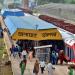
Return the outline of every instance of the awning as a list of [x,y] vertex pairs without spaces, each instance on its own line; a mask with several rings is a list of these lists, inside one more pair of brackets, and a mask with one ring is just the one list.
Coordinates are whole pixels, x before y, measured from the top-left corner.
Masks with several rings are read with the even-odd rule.
[[33,40],[62,40],[62,36],[61,35],[57,29],[53,24],[49,23],[46,22],[36,17],[32,16],[26,16],[20,17],[12,16],[14,17],[10,16],[8,17],[4,20],[4,21],[9,30],[11,34],[12,39],[19,40],[19,39],[26,40],[24,39]]
[[58,31],[60,32],[65,43],[66,44],[74,50],[75,53],[75,36],[72,34],[64,30],[59,28]]
[[75,39],[74,39],[70,37],[70,38],[65,39],[65,43],[69,45],[69,46],[73,46],[75,43]]

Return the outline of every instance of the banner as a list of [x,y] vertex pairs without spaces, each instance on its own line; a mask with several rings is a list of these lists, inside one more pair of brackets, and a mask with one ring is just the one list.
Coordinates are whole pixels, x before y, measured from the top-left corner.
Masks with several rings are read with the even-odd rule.
[[43,30],[29,30],[23,29],[19,29],[12,35],[12,39],[17,40],[21,40],[19,39],[26,40],[26,39],[29,40],[62,40],[62,36],[61,35],[57,29],[53,29]]

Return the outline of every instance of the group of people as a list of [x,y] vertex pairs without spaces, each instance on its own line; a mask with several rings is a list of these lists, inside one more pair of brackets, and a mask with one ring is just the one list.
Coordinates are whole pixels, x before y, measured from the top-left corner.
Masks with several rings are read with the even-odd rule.
[[[38,75],[39,71],[40,70],[41,70],[41,74],[43,74],[46,69],[48,71],[48,75],[53,75],[53,70],[55,70],[55,67],[51,64],[57,64],[58,62],[58,58],[60,60],[60,64],[63,64],[63,61],[66,61],[64,60],[68,61],[65,59],[64,55],[64,51],[62,49],[59,53],[59,54],[53,52],[52,54],[53,56],[52,57],[52,61],[50,62],[48,61],[46,65],[45,61],[40,61],[40,63],[37,59],[35,62],[33,66],[34,66],[33,71],[34,74],[37,75]],[[27,61],[27,57],[26,59],[27,54],[26,50],[23,50],[22,53],[22,58],[23,58],[21,62],[20,63],[21,75],[24,75],[24,70],[25,72]],[[33,56],[32,57],[33,54],[32,53],[34,52],[30,51],[30,53],[28,57],[30,61],[32,60]],[[74,75],[73,72],[73,68],[70,67],[69,70],[69,75]],[[55,54],[56,58],[53,57]]]
[[61,63],[62,65],[64,60],[66,63],[70,61],[70,59],[69,58],[65,56],[64,51],[65,50],[60,50],[59,52],[53,51],[52,50],[51,57],[51,63],[54,64],[58,64],[58,60],[60,61],[60,65]]
[[36,74],[34,75],[38,75],[39,69],[40,66],[41,70],[41,74],[43,74],[45,70],[48,71],[48,75],[53,75],[53,70],[55,70],[55,68],[48,60],[46,64],[44,61],[41,61],[39,64],[37,60],[36,59],[36,63],[35,61],[33,72]]
[[50,60],[52,64],[57,64],[58,60],[58,53],[54,51],[52,51],[50,59],[51,57],[51,60]]
[[[51,53],[51,59],[50,62],[48,62],[46,65],[45,61],[38,62],[38,60],[35,61],[34,68],[33,68],[33,73],[35,73],[35,75],[38,75],[39,72],[39,68],[41,69],[41,73],[43,74],[44,73],[44,70],[47,70],[48,71],[48,75],[53,75],[53,69],[55,69],[52,64],[58,64],[58,60],[60,60],[60,64],[63,64],[63,61],[68,61],[66,60],[65,55],[63,50],[60,50],[60,52],[59,53],[55,51],[52,51],[52,53]],[[13,54],[14,59],[18,53],[18,55],[22,59],[20,63],[21,75],[24,75],[24,72],[26,68],[26,64],[27,64],[27,57],[30,60],[31,63],[33,57],[34,58],[35,57],[35,51],[34,48],[31,48],[30,50],[27,50],[27,49],[21,49],[20,47],[12,45],[12,48],[10,48],[11,54]],[[51,62],[51,63],[50,63]]]
[[10,49],[11,55],[12,53],[14,58],[15,58],[19,51],[18,47],[16,45],[16,48],[13,44],[12,47]]
[[[55,69],[55,68],[49,61],[46,65],[44,61],[40,61],[42,62],[40,64],[38,60],[35,60],[34,66],[33,69],[33,73],[36,75],[38,75],[40,68],[41,70],[41,74],[43,74],[46,69],[48,71],[48,75],[53,75],[53,69]],[[25,60],[21,61],[20,66],[21,71],[21,75],[24,75],[24,72],[26,68],[26,63],[28,62],[24,59]]]
[[[24,72],[26,68],[27,60],[28,59],[29,59],[31,63],[33,57],[34,58],[35,57],[35,53],[34,48],[31,48],[29,51],[25,49],[21,50],[21,48],[17,46],[12,45],[12,48],[10,48],[11,53],[15,59],[16,55],[17,55],[21,58],[21,62],[20,62],[19,66],[21,70],[21,75],[24,75]],[[44,72],[44,70],[48,69],[49,70],[48,67],[49,69],[48,64],[46,66],[45,61],[38,62],[40,61],[36,60],[34,64],[33,73],[36,75],[38,75],[39,71],[40,68],[41,70],[42,75]],[[50,72],[49,75],[52,75]],[[48,72],[49,72],[50,71],[48,71]]]
[[9,55],[13,55],[14,59],[16,56],[19,56],[20,60],[21,58],[20,67],[21,71],[21,75],[24,75],[24,71],[26,67],[27,59],[27,57],[30,61],[31,62],[33,60],[31,59],[35,57],[35,51],[33,47],[29,50],[28,51],[25,47],[24,49],[19,46],[16,46],[12,45],[12,47],[10,49],[11,54]]
[[21,56],[26,56],[27,55],[31,61],[32,57],[35,57],[35,51],[33,47],[31,49],[23,48],[19,46],[16,46],[12,45],[12,48],[11,46],[10,51],[14,58],[15,58],[17,54],[21,59],[23,57]]

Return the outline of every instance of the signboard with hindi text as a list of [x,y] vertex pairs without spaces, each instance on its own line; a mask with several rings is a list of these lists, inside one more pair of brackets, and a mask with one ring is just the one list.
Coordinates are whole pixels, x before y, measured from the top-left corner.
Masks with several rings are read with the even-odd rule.
[[12,39],[17,40],[27,40],[25,39],[30,40],[62,40],[62,36],[61,35],[57,29],[53,29],[41,30],[29,30],[23,29],[19,29],[12,35]]

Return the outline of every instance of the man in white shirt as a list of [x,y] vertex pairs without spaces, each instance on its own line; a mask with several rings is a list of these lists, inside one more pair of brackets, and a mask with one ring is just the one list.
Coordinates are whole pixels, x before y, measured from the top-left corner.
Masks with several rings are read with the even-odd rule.
[[48,75],[53,75],[53,69],[55,69],[51,63],[48,63],[46,67],[47,71],[48,71]]
[[27,52],[25,51],[27,50],[23,50],[22,53],[22,58],[25,59],[26,59]]
[[45,62],[43,61],[40,62],[41,73],[43,74],[43,73],[45,66]]

